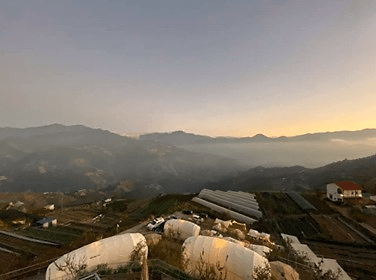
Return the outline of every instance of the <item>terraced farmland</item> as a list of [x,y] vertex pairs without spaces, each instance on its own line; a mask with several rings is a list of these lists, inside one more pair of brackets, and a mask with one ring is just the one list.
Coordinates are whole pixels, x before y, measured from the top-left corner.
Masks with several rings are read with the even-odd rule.
[[367,243],[367,241],[345,225],[334,215],[331,216],[327,215],[312,215],[312,217],[320,226],[325,233],[328,239],[338,241],[344,242]]
[[321,257],[331,258],[335,258],[339,263],[346,271],[349,275],[354,277],[356,279],[376,279],[376,247],[367,245],[368,246],[362,246],[351,244],[337,244],[330,242],[324,242],[306,241],[307,245],[315,252],[315,254]]
[[257,199],[259,203],[260,207],[263,211],[267,218],[273,218],[290,214],[303,214],[304,212],[286,193],[280,192],[263,192],[257,194]]
[[285,233],[296,236],[301,239],[301,238],[308,239],[320,239],[325,237],[321,231],[319,226],[316,224],[314,220],[307,215],[303,215],[299,217],[294,217],[277,220],[282,232]]
[[2,247],[21,254],[32,255],[37,256],[43,254],[45,251],[57,246],[51,245],[43,244],[25,240],[1,233],[0,234],[0,247]]
[[58,226],[57,227],[43,228],[35,227],[31,227],[17,232],[20,234],[33,238],[55,242],[62,244],[65,244],[71,242],[81,236],[84,233],[80,230],[68,227]]

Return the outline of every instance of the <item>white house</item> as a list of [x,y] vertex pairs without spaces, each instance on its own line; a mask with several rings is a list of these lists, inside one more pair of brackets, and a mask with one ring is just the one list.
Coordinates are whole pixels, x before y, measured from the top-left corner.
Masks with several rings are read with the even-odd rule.
[[361,198],[362,196],[362,191],[360,186],[354,182],[344,181],[340,181],[342,182],[338,182],[327,184],[327,198],[332,201],[337,202],[342,202],[344,198]]

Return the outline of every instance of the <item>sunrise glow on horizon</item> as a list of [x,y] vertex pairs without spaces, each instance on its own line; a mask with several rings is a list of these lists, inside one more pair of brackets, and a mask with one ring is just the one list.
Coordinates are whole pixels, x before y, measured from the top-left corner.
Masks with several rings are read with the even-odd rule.
[[179,130],[200,135],[246,137],[261,133],[270,137],[302,135],[308,133],[376,128],[376,6],[376,2],[367,0],[329,2],[324,0],[314,1],[278,1],[255,2],[251,1],[156,1],[32,1],[6,1],[0,11],[0,127],[32,127],[58,123],[69,125],[81,124],[86,126],[108,130],[123,135],[137,135],[156,132],[170,132]]

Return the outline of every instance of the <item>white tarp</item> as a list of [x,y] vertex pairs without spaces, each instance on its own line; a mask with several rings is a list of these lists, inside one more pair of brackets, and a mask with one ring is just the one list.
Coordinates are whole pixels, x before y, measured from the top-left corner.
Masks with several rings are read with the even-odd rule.
[[323,261],[322,265],[322,269],[324,273],[330,270],[335,274],[339,273],[338,278],[338,280],[351,280],[351,279],[348,275],[342,268],[335,259],[329,259],[325,258],[321,260]]
[[282,238],[287,242],[290,242],[292,249],[300,256],[308,258],[306,261],[312,265],[321,266],[324,273],[330,270],[334,273],[340,272],[338,280],[349,280],[351,279],[348,275],[337,262],[335,259],[331,259],[321,258],[317,257],[311,249],[305,244],[301,244],[296,236],[285,234],[281,234]]
[[101,264],[105,264],[112,268],[127,264],[127,262],[131,261],[132,254],[136,248],[140,255],[147,258],[148,248],[146,244],[146,240],[142,234],[138,233],[130,233],[128,234],[122,234],[100,240],[82,247],[64,255],[49,265],[46,271],[46,280],[68,280],[73,279],[73,275],[61,270],[59,270],[55,263],[59,266],[70,264],[70,267],[77,266],[80,264],[86,264],[85,270],[89,272],[94,270]]
[[255,239],[262,239],[268,241],[270,241],[270,234],[262,232],[261,233],[256,230],[252,229],[250,229],[248,233],[249,236]]
[[282,238],[287,242],[289,243],[293,243],[300,244],[300,243],[299,239],[295,236],[282,233],[281,234]]
[[221,271],[224,278],[228,280],[234,280],[253,279],[253,272],[256,267],[264,268],[269,266],[268,260],[252,250],[246,248],[239,244],[218,238],[205,236],[189,237],[184,243],[182,247],[182,257],[185,271],[193,275],[198,276],[203,273],[211,266],[219,277],[220,272],[216,267],[224,267]]
[[247,228],[246,229],[246,224],[244,223],[240,223],[236,221],[233,220],[231,225],[230,227],[234,229],[238,229],[244,232],[245,232]]
[[307,245],[303,244],[291,243],[291,246],[295,252],[299,255],[303,257],[307,257],[307,260],[310,264],[315,265],[320,267],[321,266],[322,271],[325,273],[330,270],[335,274],[337,274],[337,272],[340,272],[338,279],[341,280],[349,280],[351,279],[348,275],[337,262],[335,259],[331,259],[321,258],[317,257],[314,253]]
[[291,246],[293,249],[299,256],[308,258],[305,260],[310,263],[318,265],[321,259],[317,257],[311,249],[305,244],[291,243]]
[[198,236],[201,230],[200,226],[196,225],[195,223],[180,219],[171,219],[166,222],[164,226],[164,235],[168,237],[176,238],[177,239],[184,240],[192,236]]
[[214,222],[214,224],[220,224],[227,229],[228,227],[232,225],[232,221],[230,220],[226,221],[216,218]]
[[248,247],[246,248],[248,248],[256,252],[262,256],[265,257],[272,251],[272,249],[268,247],[262,245],[250,244],[246,246]]

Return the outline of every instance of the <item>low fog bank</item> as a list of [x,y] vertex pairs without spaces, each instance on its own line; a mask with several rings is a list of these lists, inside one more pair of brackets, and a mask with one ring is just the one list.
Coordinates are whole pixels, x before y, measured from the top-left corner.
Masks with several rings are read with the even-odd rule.
[[254,143],[220,143],[180,145],[178,147],[189,151],[201,153],[206,153],[229,158],[235,160],[245,168],[250,168],[258,166],[271,167],[293,166],[298,165],[310,168],[316,168],[334,162],[346,159],[350,160],[364,157],[372,155],[376,153],[376,142],[371,140],[362,142],[350,141],[346,141],[338,139],[334,139],[330,141],[316,141],[306,142],[298,141],[294,142]]

